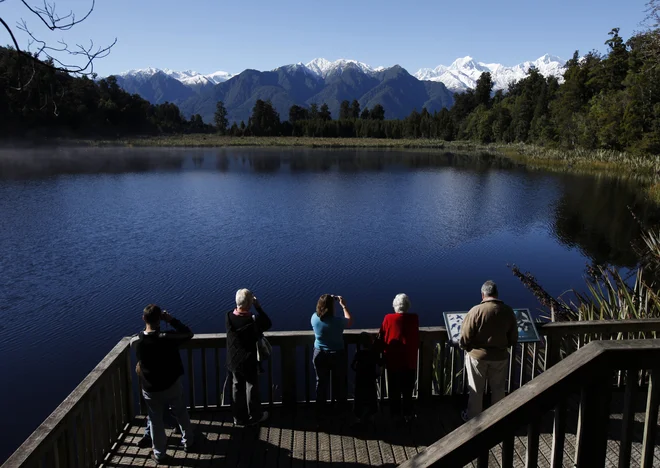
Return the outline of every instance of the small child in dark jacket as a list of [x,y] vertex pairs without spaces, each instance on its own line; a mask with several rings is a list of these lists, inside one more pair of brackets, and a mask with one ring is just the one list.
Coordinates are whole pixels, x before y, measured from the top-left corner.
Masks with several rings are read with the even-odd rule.
[[351,367],[356,373],[355,386],[354,413],[361,423],[368,423],[378,411],[378,398],[377,381],[380,375],[380,356],[373,348],[373,340],[370,334],[363,331],[360,335],[360,341],[361,349],[357,351],[353,360]]

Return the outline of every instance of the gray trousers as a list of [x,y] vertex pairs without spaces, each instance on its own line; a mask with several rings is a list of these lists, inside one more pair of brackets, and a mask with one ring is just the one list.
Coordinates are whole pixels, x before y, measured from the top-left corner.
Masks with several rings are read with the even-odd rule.
[[258,370],[256,365],[253,370],[232,372],[232,394],[234,418],[237,423],[246,423],[250,420],[257,420],[261,418],[263,411],[261,407],[261,398],[259,389]]
[[182,444],[187,445],[192,444],[193,438],[190,420],[184,400],[183,395],[183,385],[180,377],[171,387],[165,390],[157,392],[147,392],[143,390],[143,395],[147,408],[148,412],[153,451],[157,459],[162,459],[166,453],[166,443],[167,439],[163,417],[165,408],[169,405],[180,427],[182,436]]

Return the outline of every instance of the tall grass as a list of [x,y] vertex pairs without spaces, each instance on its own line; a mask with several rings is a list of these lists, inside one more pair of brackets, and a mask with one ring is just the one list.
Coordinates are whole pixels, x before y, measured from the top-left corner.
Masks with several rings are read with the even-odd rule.
[[568,170],[579,168],[608,169],[624,168],[628,171],[653,175],[657,175],[660,170],[660,155],[646,155],[601,149],[593,150],[578,148],[570,150],[557,149],[525,144],[512,144],[510,145],[495,145],[497,149],[512,157],[519,157],[531,162],[546,163],[550,162],[559,163]]

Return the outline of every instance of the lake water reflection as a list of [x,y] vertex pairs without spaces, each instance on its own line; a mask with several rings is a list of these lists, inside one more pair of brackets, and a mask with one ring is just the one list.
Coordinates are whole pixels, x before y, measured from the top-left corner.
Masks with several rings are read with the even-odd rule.
[[553,295],[583,284],[584,265],[596,261],[631,267],[636,261],[630,245],[640,234],[627,206],[646,222],[657,223],[657,213],[628,182],[527,171],[508,161],[489,156],[421,152],[285,149],[162,150],[105,148],[50,151],[0,151],[0,285],[0,374],[5,384],[0,387],[0,412],[3,416],[0,461],[7,457],[122,337],[139,331],[141,310],[149,301],[162,304],[198,332],[224,332],[223,313],[231,308],[235,290],[244,286],[254,290],[272,317],[276,329],[307,329],[318,296],[326,292],[345,295],[358,327],[377,327],[398,292],[407,292],[423,327],[442,324],[442,311],[466,310],[479,300],[479,287],[486,278],[498,281],[504,299],[515,307],[539,309],[533,297],[513,276],[506,265],[514,263],[532,272]]

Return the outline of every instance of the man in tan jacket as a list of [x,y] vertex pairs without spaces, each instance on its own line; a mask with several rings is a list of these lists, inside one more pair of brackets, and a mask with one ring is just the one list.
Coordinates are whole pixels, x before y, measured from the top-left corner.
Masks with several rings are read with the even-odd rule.
[[518,337],[518,327],[513,309],[498,299],[498,290],[496,284],[492,281],[486,281],[481,288],[482,302],[471,309],[465,317],[461,328],[460,347],[468,352],[465,363],[469,389],[468,409],[462,412],[462,417],[466,421],[478,415],[482,410],[484,388],[487,380],[491,389],[492,395],[492,405],[505,397],[505,382],[507,373],[509,357],[508,348],[516,345]]

